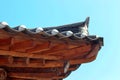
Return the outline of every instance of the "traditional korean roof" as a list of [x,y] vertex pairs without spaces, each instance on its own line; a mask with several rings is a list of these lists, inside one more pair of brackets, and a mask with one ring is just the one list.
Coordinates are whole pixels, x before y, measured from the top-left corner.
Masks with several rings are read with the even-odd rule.
[[26,79],[31,80],[40,80],[38,79],[45,80],[61,80],[66,77],[73,71],[77,69],[82,63],[85,63],[90,62],[96,59],[97,54],[103,44],[103,38],[95,35],[90,35],[88,31],[89,17],[84,20],[86,21],[66,25],[51,27],[44,27],[46,28],[37,27],[39,28],[29,29],[25,27],[27,26],[21,25],[13,28],[9,26],[6,22],[1,22],[0,25],[0,66],[1,68],[0,71],[4,72],[0,75],[6,75],[6,77],[10,80],[22,80]]

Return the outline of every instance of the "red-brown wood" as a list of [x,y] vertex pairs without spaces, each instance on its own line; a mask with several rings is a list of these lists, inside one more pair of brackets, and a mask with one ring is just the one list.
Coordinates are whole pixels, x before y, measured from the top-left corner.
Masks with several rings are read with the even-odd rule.
[[[100,48],[100,47],[99,43],[95,43],[80,39],[81,40],[72,40],[66,37],[67,38],[63,38],[59,39],[55,37],[49,37],[45,38],[39,35],[42,35],[40,34],[27,34],[23,32],[18,32],[8,31],[8,32],[3,29],[0,29],[0,76],[3,75],[3,71],[5,74],[5,79],[7,74],[7,79],[5,80],[61,80],[69,75],[71,72],[72,71],[76,70],[80,64],[90,62],[96,59],[97,54]],[[0,78],[0,80],[2,80],[1,77]],[[69,65],[67,64],[68,62],[69,64]]]

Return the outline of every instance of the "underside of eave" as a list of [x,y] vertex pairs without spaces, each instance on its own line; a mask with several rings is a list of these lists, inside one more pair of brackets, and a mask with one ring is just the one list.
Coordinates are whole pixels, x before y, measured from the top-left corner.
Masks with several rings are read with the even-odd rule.
[[83,22],[82,22],[60,26],[55,27],[45,28],[26,29],[25,26],[18,26],[14,28],[11,28],[6,22],[0,23],[0,80],[49,80],[61,80],[65,78],[70,75],[71,72],[77,69],[81,64],[90,62],[95,60],[97,56],[98,52],[103,44],[103,39],[102,37],[98,37],[95,35],[89,35],[88,33],[89,17]]
[[[84,40],[77,40],[73,42],[69,39],[68,38],[64,39],[62,39],[63,41],[52,38],[48,40],[44,39],[43,38],[40,42],[38,38],[36,39],[32,39],[28,37],[25,37],[21,34],[13,35],[12,37],[9,35],[4,33],[4,35],[0,35],[0,42],[1,40],[0,47],[0,64],[1,68],[4,68],[7,72],[7,74],[11,80],[18,79],[22,80],[23,79],[29,79],[33,80],[35,79],[47,80],[62,79],[64,78],[73,71],[77,69],[80,64],[93,61],[96,57],[98,51],[100,47],[100,44],[95,41],[89,41],[91,42]],[[70,65],[66,72],[65,73],[65,69],[68,62]],[[27,69],[31,69],[33,71],[28,71]],[[41,69],[44,70],[42,73]],[[46,78],[46,75],[50,75],[48,76]],[[36,76],[31,76],[31,75],[35,75]],[[95,48],[96,49],[96,53],[95,50]],[[35,73],[33,72],[36,71]],[[79,45],[78,43],[79,41]],[[93,49],[94,51],[92,51]],[[52,75],[52,79],[51,77]],[[40,75],[37,75],[38,74]]]

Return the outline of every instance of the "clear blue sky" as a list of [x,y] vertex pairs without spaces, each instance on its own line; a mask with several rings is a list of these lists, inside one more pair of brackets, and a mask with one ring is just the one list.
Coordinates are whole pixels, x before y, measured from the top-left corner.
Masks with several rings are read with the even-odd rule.
[[120,1],[118,0],[0,0],[0,21],[5,21],[9,23],[9,25],[13,27],[18,25],[23,24],[27,26],[27,28],[32,28],[40,26],[43,27],[60,25],[77,22],[85,20],[86,16],[90,16],[90,21],[89,28],[90,34],[94,34],[105,37],[104,38],[104,48],[103,46],[99,53],[96,60],[90,63],[84,64],[77,70],[73,72],[70,76],[63,80],[120,80],[120,49],[119,47],[120,43],[119,39],[120,39],[119,33],[120,35],[120,19],[119,21],[120,15]]

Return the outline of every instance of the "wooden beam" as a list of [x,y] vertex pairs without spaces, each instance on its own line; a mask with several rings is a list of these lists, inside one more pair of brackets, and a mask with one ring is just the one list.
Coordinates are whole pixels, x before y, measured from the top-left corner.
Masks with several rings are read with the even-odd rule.
[[72,58],[82,57],[88,53],[91,49],[91,45],[85,45],[81,47],[81,46],[75,48],[69,49],[57,50],[53,50],[45,51],[38,54],[50,55],[61,56],[63,56],[65,60],[74,59]]
[[20,32],[12,32],[14,33],[8,33],[11,34],[11,35],[14,39],[19,41],[20,39],[21,41],[24,40],[22,41],[26,40],[30,40],[32,38],[30,36],[24,33]]
[[19,73],[9,72],[8,75],[10,77],[15,78],[28,79],[42,80],[52,80],[53,77],[54,79],[55,75],[57,78],[57,74],[55,73]]
[[11,38],[10,37],[6,37],[4,38],[0,38],[0,49],[7,50],[9,50],[9,47],[11,43]]
[[20,51],[24,50],[25,52],[25,50],[33,47],[34,45],[34,44],[33,40],[21,40],[23,41],[20,40],[16,42],[14,41],[16,40],[12,39],[13,44],[10,46],[10,50],[13,51]]
[[66,44],[59,44],[51,47],[50,45],[50,49],[45,51],[43,51],[40,53],[37,54],[42,54],[46,55],[44,54],[57,53],[59,51],[61,51],[67,49],[68,49],[68,45]]
[[52,60],[59,60],[63,58],[60,56],[46,55],[36,54],[30,53],[26,53],[18,52],[10,51],[0,50],[0,55],[3,55],[17,57],[23,57],[34,58],[38,58]]
[[70,67],[69,67],[67,72],[73,71],[79,68],[80,64],[78,64],[72,65],[71,63]]
[[91,49],[91,45],[85,45],[81,47],[77,47],[67,51],[64,55],[67,56],[64,58],[69,59],[73,59],[81,57],[84,57],[87,53],[88,55],[88,53]]
[[8,58],[9,60],[9,56],[0,55],[0,66],[2,64],[9,63]]
[[100,48],[100,45],[98,44],[94,46],[94,47],[89,53],[86,57],[87,58],[89,58],[95,55],[97,55],[98,52]]
[[[63,67],[59,67],[47,68],[38,68],[24,67],[5,67],[5,71],[6,70],[9,72],[17,72],[21,73],[24,72],[28,73],[32,72],[37,73],[46,73],[53,72],[60,73],[64,73],[64,68]],[[69,66],[68,71],[72,71],[77,69],[79,67],[78,64],[73,65],[75,66],[70,65],[70,68]],[[72,66],[72,67],[71,68],[71,66]]]
[[50,68],[59,67],[63,67],[64,66],[63,62],[55,61],[47,62],[44,64],[43,62],[39,62],[26,64],[26,62],[24,61],[14,61],[12,64],[10,63],[6,60],[5,62],[5,60],[2,62],[0,62],[0,66],[14,67],[26,67],[30,68],[28,67],[39,68]]
[[[8,73],[8,77],[10,77],[7,79],[18,80],[22,80],[26,79],[33,80],[61,80],[67,76],[63,75],[60,75],[60,76],[55,73],[18,73],[10,72],[12,73]],[[31,77],[31,75],[32,75],[32,76]]]
[[[57,73],[66,74],[68,72],[73,71],[77,69],[78,69],[80,64],[75,64],[73,65],[71,64],[66,73],[64,73],[64,67],[59,67],[53,68],[53,71],[57,72]],[[46,69],[44,68],[43,68],[44,70]]]
[[35,53],[47,50],[51,49],[49,48],[50,46],[50,42],[44,42],[46,43],[36,45],[35,47],[30,49],[26,50],[27,53]]
[[77,69],[79,67],[71,67],[73,68],[69,68],[68,71],[73,71]]
[[[6,80],[24,80],[26,79],[18,78],[10,77],[8,76]],[[28,79],[31,80],[36,80],[34,79]]]
[[0,38],[3,38],[10,37],[10,34],[3,29],[0,29]]
[[87,63],[92,61],[96,59],[96,55],[89,58],[85,58],[77,59],[70,60],[70,64],[72,65],[76,64]]
[[10,45],[11,41],[11,38],[10,37],[6,37],[1,39],[0,37],[0,46]]
[[[11,64],[5,59],[7,58],[3,59],[2,63],[0,62],[2,67],[2,65],[9,67],[27,67],[40,68],[48,68],[52,67],[50,68],[59,67],[63,67],[64,66],[64,62],[60,61],[52,61],[46,62],[44,65],[43,62],[39,62],[26,64],[27,63],[19,62],[19,61],[15,63],[13,61],[13,64]],[[90,58],[74,59],[69,61],[70,63],[70,65],[72,65],[84,63],[90,62],[96,59],[96,56],[94,56]]]
[[[85,45],[81,47],[82,46],[80,46],[73,48],[70,49],[66,48],[68,49],[63,48],[63,50],[59,50],[59,49],[55,51],[52,51],[52,50],[41,52],[44,54],[55,54],[60,53],[66,51],[70,51],[71,52],[73,50],[79,50],[80,51],[84,49],[82,48],[91,48],[90,47],[90,45],[85,46],[87,45]],[[67,54],[69,53],[64,53]],[[85,49],[83,50],[87,50]]]
[[[55,69],[60,67],[52,68],[36,68],[28,67],[30,68],[26,67],[15,67],[17,68],[11,67],[5,67],[5,71],[6,70],[9,72],[16,72],[23,73],[21,72],[32,73],[30,72],[39,73],[43,73],[56,72],[57,74],[57,69]],[[62,68],[61,66],[60,69]]]
[[[27,63],[20,63],[18,60],[18,62],[14,64],[12,64],[8,61],[9,59],[9,57],[5,57],[4,59],[3,56],[0,60],[2,60],[3,57],[3,61],[0,62],[2,62],[1,65],[4,65],[10,67],[35,67],[33,68],[41,67],[42,69],[42,67],[46,68],[51,67],[63,67],[64,65],[64,63],[60,61],[46,61],[44,65],[42,61],[42,64],[41,62],[33,63],[25,64]],[[69,61],[70,63],[70,65],[79,64],[93,61],[96,57],[96,55],[90,58],[85,58],[77,59],[73,59]],[[14,63],[14,61],[12,62]],[[7,56],[7,55],[6,54],[6,56]],[[14,59],[13,58],[13,60],[14,60]],[[16,66],[16,64],[17,64],[17,65]]]

